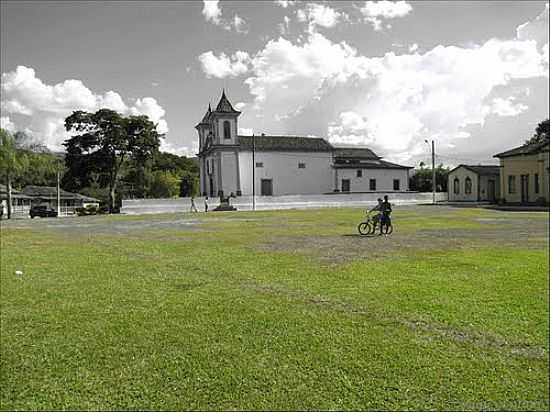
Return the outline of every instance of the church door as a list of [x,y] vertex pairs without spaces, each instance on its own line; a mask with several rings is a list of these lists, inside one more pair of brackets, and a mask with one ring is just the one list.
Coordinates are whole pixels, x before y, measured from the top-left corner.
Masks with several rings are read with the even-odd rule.
[[264,196],[272,196],[273,194],[273,186],[272,179],[261,179],[261,195]]

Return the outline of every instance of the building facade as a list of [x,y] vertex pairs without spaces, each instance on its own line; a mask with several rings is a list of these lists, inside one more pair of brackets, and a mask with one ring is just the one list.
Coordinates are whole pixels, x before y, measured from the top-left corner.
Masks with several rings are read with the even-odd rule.
[[235,110],[227,98],[224,91],[218,104],[213,111],[210,106],[203,118],[196,126],[199,139],[199,148],[200,190],[203,195],[211,196],[230,195],[250,195],[254,192],[258,195],[318,194],[334,192],[391,192],[408,191],[409,173],[410,167],[398,165],[383,160],[368,148],[360,147],[335,147],[322,138],[295,136],[242,136],[238,135],[238,119],[240,112]]
[[465,165],[461,164],[448,173],[448,201],[479,201],[496,202],[500,197],[500,187],[499,166],[469,165]]
[[547,140],[542,142],[524,145],[495,155],[500,161],[500,183],[502,190],[502,198],[506,203],[519,204],[527,204],[531,203],[548,204],[550,200],[550,141]]

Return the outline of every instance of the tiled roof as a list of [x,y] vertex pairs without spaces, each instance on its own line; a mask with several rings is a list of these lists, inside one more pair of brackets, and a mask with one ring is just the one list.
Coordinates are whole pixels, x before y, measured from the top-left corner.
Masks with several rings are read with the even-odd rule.
[[365,147],[335,146],[334,149],[334,154],[336,158],[349,159],[380,159],[380,157],[375,154],[371,149]]
[[461,164],[448,172],[451,173],[458,169],[458,168],[463,167],[481,176],[492,175],[499,175],[500,171],[500,167],[496,165],[469,165]]
[[334,167],[338,169],[411,169],[414,167],[400,165],[379,159],[374,159],[372,160],[365,160],[360,162],[340,163],[335,163]]
[[526,144],[504,152],[494,155],[494,157],[498,158],[502,158],[516,156],[527,155],[539,153],[547,150],[550,146],[550,140],[537,143]]
[[[57,188],[52,186],[38,186],[30,185],[23,188],[22,193],[32,197],[54,199],[57,197]],[[82,200],[89,201],[99,202],[99,200],[94,198],[75,193],[70,192],[60,189],[60,197],[63,199],[78,199]]]
[[[332,152],[333,148],[327,141],[321,138],[316,138],[296,136],[271,136],[262,135],[254,137],[255,141],[255,151],[286,151],[309,152]],[[251,151],[253,146],[253,136],[238,136],[240,148],[242,150],[247,150]]]
[[225,94],[225,90],[224,92],[223,90],[221,98],[214,112],[221,113],[235,113],[237,114],[241,112],[235,110],[227,98]]

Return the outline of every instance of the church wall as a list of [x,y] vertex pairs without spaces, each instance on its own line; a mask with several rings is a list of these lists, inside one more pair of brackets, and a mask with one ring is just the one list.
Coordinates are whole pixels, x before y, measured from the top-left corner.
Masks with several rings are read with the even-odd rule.
[[[376,179],[376,192],[390,192],[394,191],[393,181],[396,179],[400,180],[399,191],[409,191],[408,178],[408,169],[358,169],[338,169],[338,190],[342,191],[342,180],[345,179],[350,180],[350,192],[370,192],[370,179]],[[357,170],[362,170],[361,177],[357,177]]]
[[[261,195],[261,179],[272,179],[273,195],[304,194],[317,194],[331,192],[333,188],[332,154],[324,152],[255,152],[255,163],[262,163],[263,167],[255,167],[256,181],[256,194]],[[252,195],[252,152],[239,152],[239,158],[241,189],[243,195]],[[298,163],[304,163],[306,168],[300,168]]]
[[238,190],[237,183],[237,160],[234,152],[221,152],[221,164],[223,173],[222,180],[222,189],[226,197],[232,193],[237,194]]
[[[216,120],[216,129],[218,133],[217,140],[218,144],[236,144],[237,128],[237,123],[235,118],[220,118]],[[231,139],[224,139],[224,129],[223,125],[224,121],[229,121],[231,126],[230,131],[231,129]]]

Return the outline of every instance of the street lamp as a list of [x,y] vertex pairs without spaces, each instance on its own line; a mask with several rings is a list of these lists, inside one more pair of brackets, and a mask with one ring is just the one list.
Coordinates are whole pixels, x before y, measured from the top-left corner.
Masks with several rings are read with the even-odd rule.
[[[435,160],[435,145],[434,140],[431,140],[431,145],[432,165],[432,202],[435,206],[436,202],[436,181]],[[426,139],[425,138],[425,143],[429,145],[430,144],[428,140]]]

